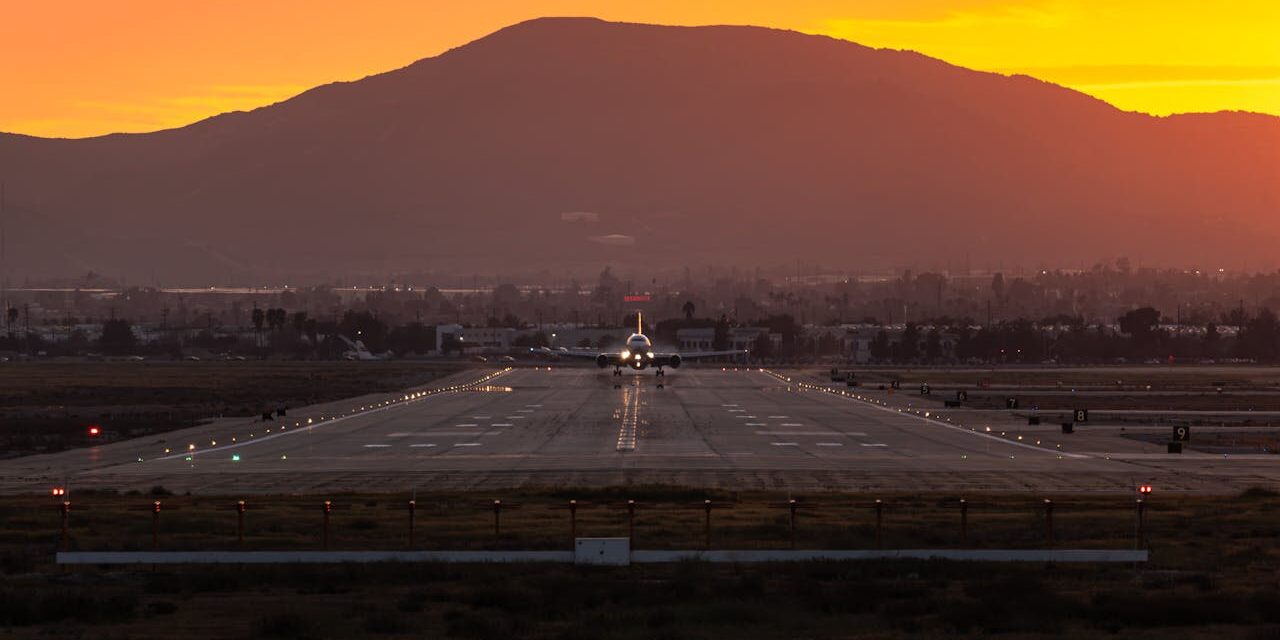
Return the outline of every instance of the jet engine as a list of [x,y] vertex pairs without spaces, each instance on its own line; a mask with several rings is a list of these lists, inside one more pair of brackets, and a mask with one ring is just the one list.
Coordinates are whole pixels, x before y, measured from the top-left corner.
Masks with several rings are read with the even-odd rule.
[[679,354],[674,354],[669,357],[668,367],[677,368],[680,366],[682,360]]
[[596,359],[596,363],[599,368],[604,368],[609,366],[609,360],[608,356],[604,354],[599,354]]

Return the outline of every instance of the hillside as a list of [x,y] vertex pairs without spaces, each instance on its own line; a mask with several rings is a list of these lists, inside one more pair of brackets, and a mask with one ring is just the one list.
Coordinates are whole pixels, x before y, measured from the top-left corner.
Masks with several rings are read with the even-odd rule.
[[[942,264],[1074,266],[1124,254],[1148,264],[1279,266],[1273,251],[1280,225],[1280,118],[1241,113],[1156,117],[1123,112],[1091,97],[1031,78],[970,71],[911,52],[871,49],[841,40],[754,27],[673,27],[609,23],[591,19],[542,19],[515,25],[445,54],[358,81],[321,86],[279,104],[154,133],[62,141],[0,134],[0,174],[9,187],[9,261],[15,278],[94,271],[168,284],[277,278],[308,279],[412,269],[509,274],[538,268],[598,270],[602,261],[668,268],[712,262],[757,265],[816,261],[853,268]],[[599,215],[564,221],[566,211]]]

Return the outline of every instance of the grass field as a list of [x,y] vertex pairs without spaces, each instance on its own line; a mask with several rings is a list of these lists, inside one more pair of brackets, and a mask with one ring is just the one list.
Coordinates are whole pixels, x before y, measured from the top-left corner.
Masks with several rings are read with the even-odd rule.
[[[965,564],[933,561],[827,562],[766,566],[687,563],[610,569],[563,566],[328,566],[162,567],[154,569],[60,569],[48,563],[59,538],[59,512],[50,498],[0,498],[0,539],[5,575],[0,585],[0,622],[12,637],[231,637],[684,638],[901,637],[912,634],[1005,634],[1009,637],[1093,637],[1121,633],[1128,637],[1275,637],[1279,632],[1280,496],[1257,490],[1230,499],[1155,495],[1148,503],[1145,529],[1153,561],[1144,567]],[[627,535],[627,498],[637,499],[636,548],[699,548],[705,543],[703,499],[713,499],[711,545],[716,548],[787,548],[790,544],[786,495],[708,493],[698,490],[636,487],[595,491],[529,490],[498,496],[463,493],[417,495],[415,548],[570,548],[568,499],[577,498],[578,535]],[[969,504],[967,540],[961,537],[957,496],[829,495],[801,498],[796,545],[801,548],[875,548],[875,498],[883,501],[882,545],[887,548],[949,547],[1026,548],[1045,546],[1044,504],[1039,496],[986,496]],[[235,498],[85,494],[73,497],[69,545],[81,549],[145,549],[151,547],[151,500],[161,499],[160,549],[237,549]],[[249,504],[245,549],[317,549],[321,547],[322,499],[332,500],[330,548],[347,549],[408,548],[406,495],[268,496]],[[1060,496],[1054,498],[1054,545],[1063,548],[1128,548],[1134,546],[1134,505],[1128,499]],[[492,499],[504,500],[501,534],[494,536]]]
[[81,444],[87,424],[98,424],[113,437],[135,437],[186,427],[216,416],[249,416],[287,406],[299,406],[371,393],[392,391],[427,383],[467,366],[459,363],[290,361],[212,361],[208,362],[21,362],[0,364],[0,450],[8,455],[59,450]]

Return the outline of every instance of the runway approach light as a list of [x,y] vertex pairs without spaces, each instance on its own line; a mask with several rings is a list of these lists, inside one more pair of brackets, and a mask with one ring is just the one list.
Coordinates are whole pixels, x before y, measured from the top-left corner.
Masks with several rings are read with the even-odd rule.
[[66,492],[65,488],[61,487],[53,487],[51,494],[56,497],[65,496]]
[[101,428],[97,425],[90,425],[87,430],[89,437],[96,437],[101,435]]
[[1140,485],[1138,489],[1139,493],[1145,496],[1151,494],[1152,490],[1152,486],[1148,484]]
[[231,458],[232,462],[239,462],[240,460],[240,455],[238,454],[233,454]]

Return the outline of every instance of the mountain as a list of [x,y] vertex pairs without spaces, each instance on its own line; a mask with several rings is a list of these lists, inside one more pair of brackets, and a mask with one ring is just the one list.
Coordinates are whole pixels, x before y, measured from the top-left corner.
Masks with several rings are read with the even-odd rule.
[[514,273],[540,269],[598,269],[603,261],[656,269],[712,263],[752,266],[806,262],[853,268],[944,264],[1074,266],[1123,255],[1147,264],[1276,267],[1280,220],[1280,118],[1240,112],[1157,117],[1122,111],[1083,94],[1031,78],[972,71],[912,52],[869,48],[845,41],[757,27],[667,27],[556,17],[517,24],[444,54],[358,81],[325,85],[269,107],[221,115],[174,130],[73,140],[0,135],[0,175],[8,186],[9,262],[14,278],[95,271],[168,284],[307,278],[426,269],[457,273]]

